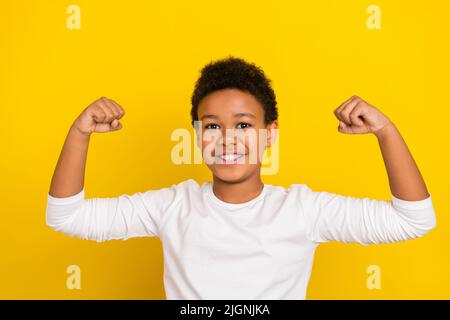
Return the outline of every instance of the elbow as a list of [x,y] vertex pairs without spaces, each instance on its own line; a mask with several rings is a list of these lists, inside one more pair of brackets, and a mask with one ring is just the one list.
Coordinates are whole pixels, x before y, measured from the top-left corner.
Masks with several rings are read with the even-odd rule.
[[[55,231],[65,234],[70,235],[74,234],[73,233],[70,227],[70,225],[68,217],[61,216],[56,212],[50,208],[47,208],[45,217],[45,221],[46,225]],[[67,211],[66,214],[68,213]]]
[[437,225],[437,221],[436,216],[433,210],[431,215],[430,213],[430,217],[428,223],[426,224],[425,225],[423,229],[424,229],[424,234],[428,233],[434,229],[435,229]]
[[45,213],[45,225],[56,231],[60,231],[61,229],[61,225],[64,220],[63,218],[59,216],[54,208],[48,204]]
[[85,240],[93,240],[97,242],[103,242],[107,240],[106,231],[89,221],[93,215],[91,211],[90,200],[87,200],[73,206],[61,206],[49,204],[47,206],[45,217],[46,225],[55,231],[66,235],[70,237]]
[[424,220],[419,223],[416,223],[411,226],[413,230],[414,238],[424,237],[423,236],[429,233],[436,228],[437,224],[437,219],[433,209],[427,216]]
[[400,218],[399,233],[404,235],[400,238],[408,239],[421,237],[435,229],[437,225],[437,221],[435,211],[430,197],[424,200],[412,201],[401,200],[394,197],[392,203],[392,208],[394,209],[396,216]]
[[84,189],[75,195],[61,198],[55,197],[47,193],[47,198],[45,214],[45,221],[46,225],[56,231],[70,235],[75,235],[79,232],[76,220],[83,217],[85,204]]
[[73,222],[79,213],[80,208],[73,206],[73,207],[50,204],[48,202],[45,214],[45,224],[53,230],[66,235],[73,237],[79,237],[83,236],[79,232]]

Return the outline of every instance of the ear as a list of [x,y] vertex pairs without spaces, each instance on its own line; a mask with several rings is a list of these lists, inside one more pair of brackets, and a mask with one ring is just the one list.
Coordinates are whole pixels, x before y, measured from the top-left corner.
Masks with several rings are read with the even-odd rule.
[[275,143],[277,136],[278,126],[278,122],[279,121],[275,120],[274,121],[266,126],[267,134],[267,146],[265,147],[270,147]]

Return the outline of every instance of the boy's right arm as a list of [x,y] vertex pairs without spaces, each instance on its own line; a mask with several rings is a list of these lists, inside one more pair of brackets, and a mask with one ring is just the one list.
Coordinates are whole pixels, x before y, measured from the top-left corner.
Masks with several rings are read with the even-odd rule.
[[132,195],[123,195],[113,198],[97,198],[85,199],[84,188],[84,179],[86,162],[90,136],[93,132],[106,132],[120,130],[123,126],[119,121],[124,114],[123,109],[114,101],[103,97],[97,100],[87,107],[72,124],[65,141],[51,183],[50,190],[47,196],[46,221],[47,225],[60,232],[84,239],[94,240],[98,242],[113,239],[124,239],[141,236],[158,236],[156,220],[164,209],[164,203],[170,203],[174,194],[172,188],[166,188],[158,190],[150,190],[144,193],[139,192]]
[[125,112],[117,103],[112,100],[103,97],[95,101],[84,110],[73,123],[69,131],[56,166],[54,174],[51,183],[49,194],[54,197],[62,198],[71,196],[81,192],[84,186],[84,180],[86,161],[90,137],[93,132],[104,132],[115,131],[121,129],[123,125],[118,121],[123,116]]

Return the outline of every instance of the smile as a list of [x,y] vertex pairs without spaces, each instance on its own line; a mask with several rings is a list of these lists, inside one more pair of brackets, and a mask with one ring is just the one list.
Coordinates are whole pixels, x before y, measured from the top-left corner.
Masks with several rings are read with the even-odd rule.
[[221,160],[226,163],[229,164],[237,163],[237,160],[245,156],[245,154],[225,154],[217,156],[216,157],[216,158]]

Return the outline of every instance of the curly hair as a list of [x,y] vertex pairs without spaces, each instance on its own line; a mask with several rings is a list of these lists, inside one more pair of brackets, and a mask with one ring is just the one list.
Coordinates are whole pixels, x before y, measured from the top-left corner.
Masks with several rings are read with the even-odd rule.
[[209,94],[215,91],[230,88],[235,88],[253,95],[261,104],[264,110],[264,116],[265,124],[269,124],[278,119],[278,114],[276,98],[274,91],[271,86],[271,80],[267,78],[263,70],[259,67],[240,58],[229,56],[227,57],[210,63],[203,67],[201,74],[195,85],[195,88],[191,98],[192,107],[191,110],[192,126],[198,119],[198,106],[202,99]]

